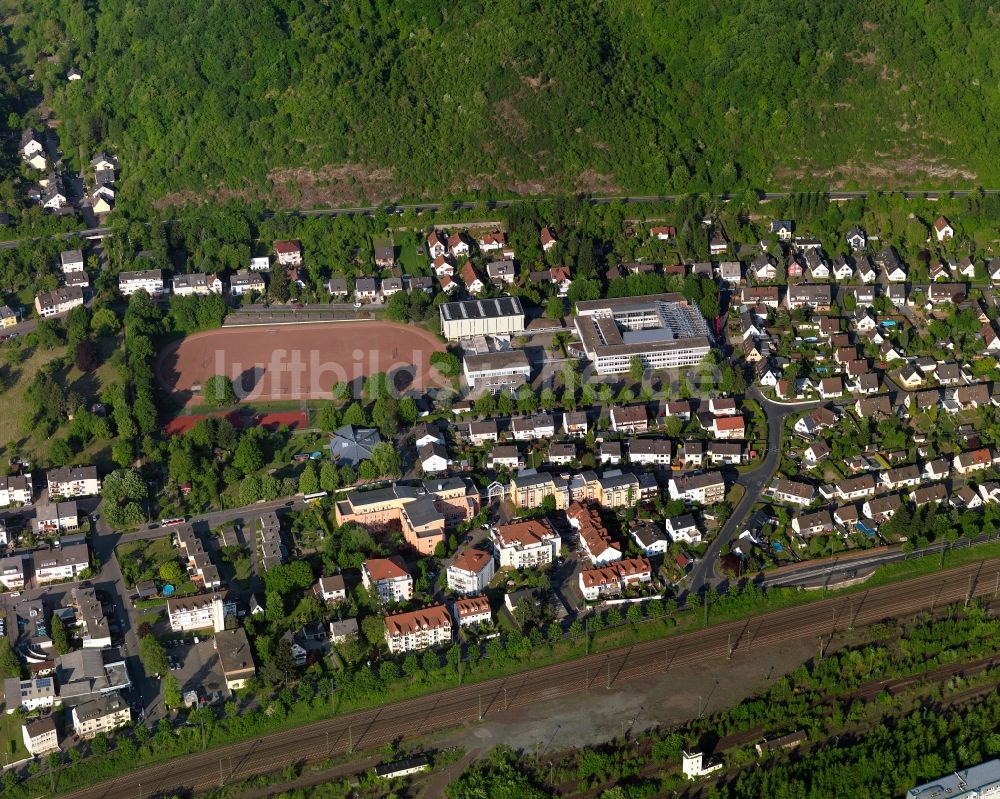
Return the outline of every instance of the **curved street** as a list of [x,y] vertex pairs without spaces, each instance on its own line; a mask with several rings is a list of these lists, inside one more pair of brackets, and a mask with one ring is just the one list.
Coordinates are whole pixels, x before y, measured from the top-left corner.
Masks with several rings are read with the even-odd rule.
[[704,556],[696,561],[686,578],[687,591],[699,593],[722,582],[717,572],[718,561],[733,539],[741,532],[754,504],[761,498],[778,467],[781,455],[781,440],[785,420],[790,416],[796,415],[819,406],[819,401],[792,403],[780,403],[767,399],[757,387],[750,387],[746,395],[758,402],[766,418],[768,427],[767,446],[763,458],[755,468],[739,473],[735,481],[743,490],[743,495],[735,507],[730,517],[711,542]]

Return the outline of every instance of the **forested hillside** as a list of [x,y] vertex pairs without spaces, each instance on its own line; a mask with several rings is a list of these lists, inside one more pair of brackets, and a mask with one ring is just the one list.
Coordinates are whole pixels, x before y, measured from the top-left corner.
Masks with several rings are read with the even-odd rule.
[[[57,118],[66,154],[104,144],[119,155],[123,176],[122,197],[130,203],[167,198],[168,203],[230,194],[283,205],[464,194],[476,190],[529,192],[587,190],[596,192],[725,191],[743,187],[999,184],[997,119],[1000,111],[1000,62],[996,14],[987,0],[929,0],[915,5],[867,0],[713,0],[495,0],[452,4],[421,0],[97,0],[4,0],[13,37]],[[82,68],[83,81],[65,82],[66,64]]]

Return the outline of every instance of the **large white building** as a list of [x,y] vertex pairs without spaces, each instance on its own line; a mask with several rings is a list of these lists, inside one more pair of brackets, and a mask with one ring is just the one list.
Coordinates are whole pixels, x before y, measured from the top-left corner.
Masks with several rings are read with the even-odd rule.
[[82,466],[50,469],[46,474],[49,499],[57,497],[66,498],[93,496],[99,494],[101,485],[96,466]]
[[212,628],[216,633],[225,629],[225,618],[229,615],[236,615],[236,604],[223,593],[214,593],[167,599],[167,608],[171,629],[175,632],[187,632],[201,629]]
[[513,336],[522,334],[525,329],[525,316],[519,297],[506,297],[445,303],[440,306],[440,313],[442,333],[448,341],[453,341],[483,335],[496,335]]
[[81,250],[77,249],[76,250],[64,251],[60,253],[60,264],[62,272],[65,274],[76,272],[83,272],[85,268],[84,263],[84,257]]
[[906,799],[943,799],[948,796],[954,799],[994,799],[1000,795],[1000,760],[994,759],[969,768],[951,773],[932,782],[912,788],[907,791]]
[[159,296],[165,293],[163,271],[159,269],[124,272],[119,274],[119,290],[123,295],[128,296],[140,290],[144,290],[151,296]]
[[423,649],[436,645],[450,642],[452,638],[452,619],[445,606],[437,605],[418,610],[385,617],[385,638],[390,652],[394,654]]
[[488,553],[480,549],[470,548],[458,554],[447,570],[447,582],[448,588],[461,594],[477,594],[484,590],[492,579],[495,573],[495,565],[493,557]]
[[499,526],[492,535],[494,547],[498,557],[500,567],[525,568],[548,564],[554,561],[558,555],[561,544],[561,538],[544,518],[521,521]]
[[575,323],[584,353],[593,363],[598,374],[628,373],[634,358],[638,358],[645,369],[666,369],[697,365],[710,352],[711,342],[708,327],[698,308],[688,304],[681,294],[657,294],[638,297],[577,302]]

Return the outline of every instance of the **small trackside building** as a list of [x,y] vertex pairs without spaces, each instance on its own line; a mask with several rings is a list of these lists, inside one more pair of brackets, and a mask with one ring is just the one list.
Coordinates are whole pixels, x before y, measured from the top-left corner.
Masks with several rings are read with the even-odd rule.
[[452,619],[444,605],[437,605],[410,612],[385,616],[385,640],[391,653],[396,654],[425,649],[436,645],[449,643],[452,639]]
[[514,336],[522,334],[525,329],[525,316],[519,297],[498,297],[500,298],[463,301],[442,304],[439,309],[442,333],[451,342],[482,335]]

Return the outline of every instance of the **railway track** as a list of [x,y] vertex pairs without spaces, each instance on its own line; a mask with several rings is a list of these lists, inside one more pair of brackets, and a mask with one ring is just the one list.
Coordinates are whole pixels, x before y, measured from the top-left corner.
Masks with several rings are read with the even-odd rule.
[[861,626],[979,597],[995,595],[1000,582],[1000,559],[984,561],[848,595],[824,599],[742,620],[722,623],[711,627],[482,682],[457,687],[383,707],[351,713],[200,752],[169,761],[64,795],[68,799],[142,799],[186,790],[197,793],[282,768],[290,763],[323,759],[353,750],[373,748],[401,738],[412,738],[447,727],[515,710],[519,707],[580,692],[606,690],[638,678],[676,668],[749,655],[758,648],[811,638],[826,639],[853,626]]

